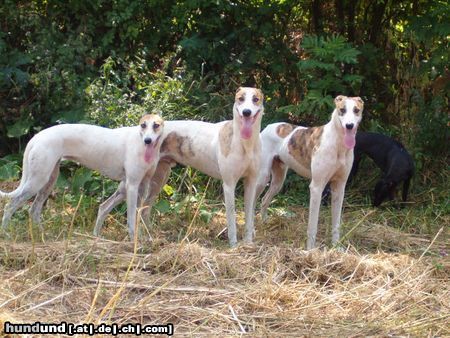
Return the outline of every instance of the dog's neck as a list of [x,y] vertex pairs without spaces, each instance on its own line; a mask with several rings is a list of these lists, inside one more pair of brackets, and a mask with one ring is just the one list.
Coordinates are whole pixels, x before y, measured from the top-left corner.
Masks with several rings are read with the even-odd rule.
[[255,121],[252,126],[252,135],[249,139],[245,139],[241,137],[241,125],[240,116],[238,111],[235,105],[233,107],[233,141],[232,143],[236,144],[235,142],[242,144],[243,148],[246,153],[251,152],[255,149],[256,146],[260,145],[260,141],[261,121],[264,110],[264,108],[262,107]]

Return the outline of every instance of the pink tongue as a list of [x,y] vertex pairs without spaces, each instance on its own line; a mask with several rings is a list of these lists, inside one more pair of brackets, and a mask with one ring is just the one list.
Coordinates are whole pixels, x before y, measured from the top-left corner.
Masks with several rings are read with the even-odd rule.
[[152,160],[154,153],[154,147],[152,145],[149,145],[145,146],[144,160],[148,163]]
[[244,118],[242,119],[241,120],[242,124],[241,129],[241,137],[245,139],[249,139],[252,135],[252,118]]
[[353,149],[355,145],[356,142],[355,139],[356,130],[354,129],[351,130],[345,129],[344,142],[345,146],[349,149]]

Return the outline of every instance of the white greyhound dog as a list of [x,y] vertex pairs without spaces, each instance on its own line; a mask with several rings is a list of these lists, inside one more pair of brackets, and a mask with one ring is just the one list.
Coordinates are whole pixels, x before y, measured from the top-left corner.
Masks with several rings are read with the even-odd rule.
[[139,126],[110,129],[92,125],[80,124],[66,124],[54,126],[44,130],[35,135],[28,143],[24,153],[22,178],[17,189],[9,193],[0,192],[0,197],[8,197],[12,200],[6,205],[3,216],[2,225],[6,228],[14,212],[32,197],[36,196],[30,210],[30,215],[33,223],[39,223],[43,204],[49,196],[59,174],[60,159],[73,160],[110,178],[121,182],[118,190],[127,200],[127,220],[130,238],[133,239],[136,220],[136,212],[139,186],[145,175],[152,175],[159,160],[160,139],[164,126],[162,118],[156,115],[146,115],[141,118]]
[[[237,243],[235,204],[235,188],[239,178],[244,178],[245,223],[246,227],[244,241],[249,243],[253,242],[254,230],[254,218],[256,183],[260,168],[261,146],[259,135],[263,110],[263,94],[258,88],[242,87],[236,91],[233,109],[233,120],[225,121],[213,124],[199,121],[169,121],[165,122],[164,138],[162,142],[160,154],[160,161],[154,175],[151,180],[147,180],[146,184],[150,186],[150,193],[145,204],[149,206],[147,213],[169,176],[171,168],[177,163],[195,168],[208,175],[223,180],[223,186],[228,227],[228,237],[230,246],[234,247]],[[98,233],[105,217],[120,200],[112,196],[105,204],[110,201],[109,207],[101,210],[103,214],[99,215],[95,233]]]
[[270,187],[262,200],[261,209],[261,216],[264,221],[267,217],[267,209],[272,199],[280,190],[285,179],[288,168],[292,168],[297,174],[311,179],[310,190],[309,219],[307,233],[307,250],[312,249],[315,245],[322,191],[327,183],[331,182],[332,196],[332,243],[336,244],[339,240],[339,233],[341,213],[346,182],[353,163],[353,149],[355,145],[355,135],[362,117],[363,101],[358,97],[348,97],[340,95],[335,98],[335,107],[330,120],[327,124],[319,127],[306,128],[285,123],[276,123],[269,125],[261,132],[262,150],[262,164],[258,180],[257,197],[261,194],[271,177]]

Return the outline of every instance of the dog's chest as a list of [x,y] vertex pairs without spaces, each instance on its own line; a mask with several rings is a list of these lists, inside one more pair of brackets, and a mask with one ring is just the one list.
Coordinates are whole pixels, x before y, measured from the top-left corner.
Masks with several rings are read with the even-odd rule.
[[235,177],[235,178],[246,177],[250,175],[257,175],[256,169],[260,163],[260,156],[261,152],[259,147],[255,147],[251,149],[245,148],[240,143],[232,146],[232,151],[228,153],[228,156],[219,155],[219,164],[220,170],[222,174],[226,173]]

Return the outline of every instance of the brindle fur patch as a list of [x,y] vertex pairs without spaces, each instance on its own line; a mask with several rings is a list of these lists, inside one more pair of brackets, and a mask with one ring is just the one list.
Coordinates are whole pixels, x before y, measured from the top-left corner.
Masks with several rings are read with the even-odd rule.
[[[247,87],[239,87],[236,92],[235,97],[235,102],[237,103],[242,100],[242,102],[245,100],[247,91],[249,88]],[[250,88],[254,91],[253,96],[253,97],[258,99],[257,103],[255,103],[256,105],[261,106],[262,106],[264,100],[264,96],[262,91],[260,89],[256,88]]]
[[345,108],[345,101],[347,98],[346,96],[340,95],[336,97],[334,101],[335,103],[335,105],[338,110],[341,109]]
[[281,138],[284,138],[289,135],[296,126],[288,123],[284,123],[277,126],[276,131],[277,135]]
[[350,99],[354,100],[356,104],[356,105],[360,112],[362,112],[363,108],[364,108],[364,104],[363,100],[359,97],[350,97]]
[[264,96],[261,90],[256,88],[255,90],[254,97],[258,98],[258,105],[262,105],[264,98]]
[[231,150],[231,144],[233,133],[233,125],[232,121],[227,121],[222,127],[219,132],[219,140],[221,153],[226,157],[227,157]]
[[181,157],[191,157],[195,156],[192,145],[192,141],[190,137],[186,136],[181,136],[174,132],[170,132],[166,137],[163,142],[161,146],[161,153],[178,155]]
[[244,88],[240,87],[239,87],[236,92],[235,97],[235,102],[238,102],[241,97],[242,99],[240,100],[245,100],[245,92]]
[[300,129],[296,130],[290,138],[288,145],[289,154],[300,164],[306,168],[310,168],[312,156],[318,148],[320,144],[320,139],[322,135],[323,131],[323,126],[318,127],[314,127],[305,129]]

